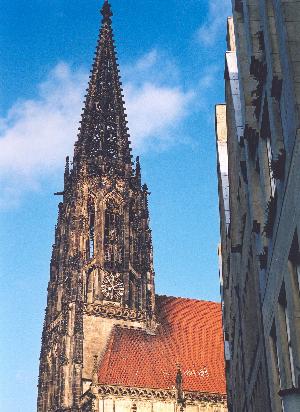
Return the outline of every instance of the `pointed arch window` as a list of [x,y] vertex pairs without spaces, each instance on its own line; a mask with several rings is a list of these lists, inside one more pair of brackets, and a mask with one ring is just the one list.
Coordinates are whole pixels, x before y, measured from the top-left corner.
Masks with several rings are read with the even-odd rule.
[[89,232],[88,251],[88,256],[89,258],[93,258],[95,253],[95,207],[94,200],[90,197],[88,204],[88,218]]
[[122,264],[123,250],[123,218],[120,212],[118,205],[114,201],[110,201],[105,212],[105,229],[104,234],[105,254],[105,258],[106,264],[110,267],[119,266]]
[[137,285],[137,299],[136,308],[137,310],[141,310],[142,308],[142,283],[140,280]]

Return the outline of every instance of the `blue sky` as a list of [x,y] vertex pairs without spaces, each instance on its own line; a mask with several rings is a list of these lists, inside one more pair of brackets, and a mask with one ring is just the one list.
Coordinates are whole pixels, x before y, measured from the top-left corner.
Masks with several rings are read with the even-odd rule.
[[[65,156],[72,153],[84,95],[99,28],[101,0],[77,0],[72,2],[65,0],[2,0],[2,11],[5,16],[0,26],[1,74],[0,99],[0,248],[1,303],[0,316],[1,328],[0,409],[4,411],[31,412],[35,409],[39,349],[48,278],[51,247],[53,242],[58,200],[53,193],[62,189],[64,161]],[[209,0],[111,0],[114,13],[113,24],[125,94],[131,137],[135,155],[140,154],[143,177],[151,192],[150,200],[151,224],[153,235],[157,293],[219,301],[217,245],[219,241],[219,228],[214,127],[214,104],[224,100],[223,69],[225,45],[226,18],[230,13],[229,1]]]

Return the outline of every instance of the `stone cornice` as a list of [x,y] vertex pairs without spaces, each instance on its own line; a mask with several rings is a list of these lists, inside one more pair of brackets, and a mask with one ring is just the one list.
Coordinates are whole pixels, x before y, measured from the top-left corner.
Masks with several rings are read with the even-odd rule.
[[137,311],[133,309],[110,305],[94,304],[84,304],[83,313],[87,315],[118,319],[134,321],[145,322],[149,319],[146,311]]
[[[82,403],[89,402],[96,397],[105,398],[112,398],[110,397],[119,398],[128,397],[133,399],[146,400],[175,401],[177,398],[177,393],[176,389],[162,389],[140,388],[136,388],[113,385],[105,385],[100,384],[96,385],[92,385],[90,389],[82,396]],[[184,391],[185,400],[187,404],[200,403],[208,403],[216,405],[224,405],[227,401],[227,396],[224,394],[212,393],[208,393],[197,391]]]

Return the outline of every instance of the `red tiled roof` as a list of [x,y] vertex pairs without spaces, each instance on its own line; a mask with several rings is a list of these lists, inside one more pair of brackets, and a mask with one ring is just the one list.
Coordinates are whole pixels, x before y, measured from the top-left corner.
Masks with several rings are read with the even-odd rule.
[[225,381],[222,328],[221,319],[221,308],[220,304],[212,302],[162,296],[156,296],[156,309],[159,325],[155,336],[147,334],[144,330],[129,329],[120,327],[114,328],[106,351],[102,359],[99,371],[99,384],[165,389],[174,388],[177,369],[177,364],[180,364],[183,375],[183,390],[226,394]]

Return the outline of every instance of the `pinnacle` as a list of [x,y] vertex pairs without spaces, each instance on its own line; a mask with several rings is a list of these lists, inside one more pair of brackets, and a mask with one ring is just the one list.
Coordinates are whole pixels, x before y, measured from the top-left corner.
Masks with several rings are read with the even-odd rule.
[[140,188],[141,184],[141,169],[139,156],[136,157],[136,162],[135,175],[137,183]]

